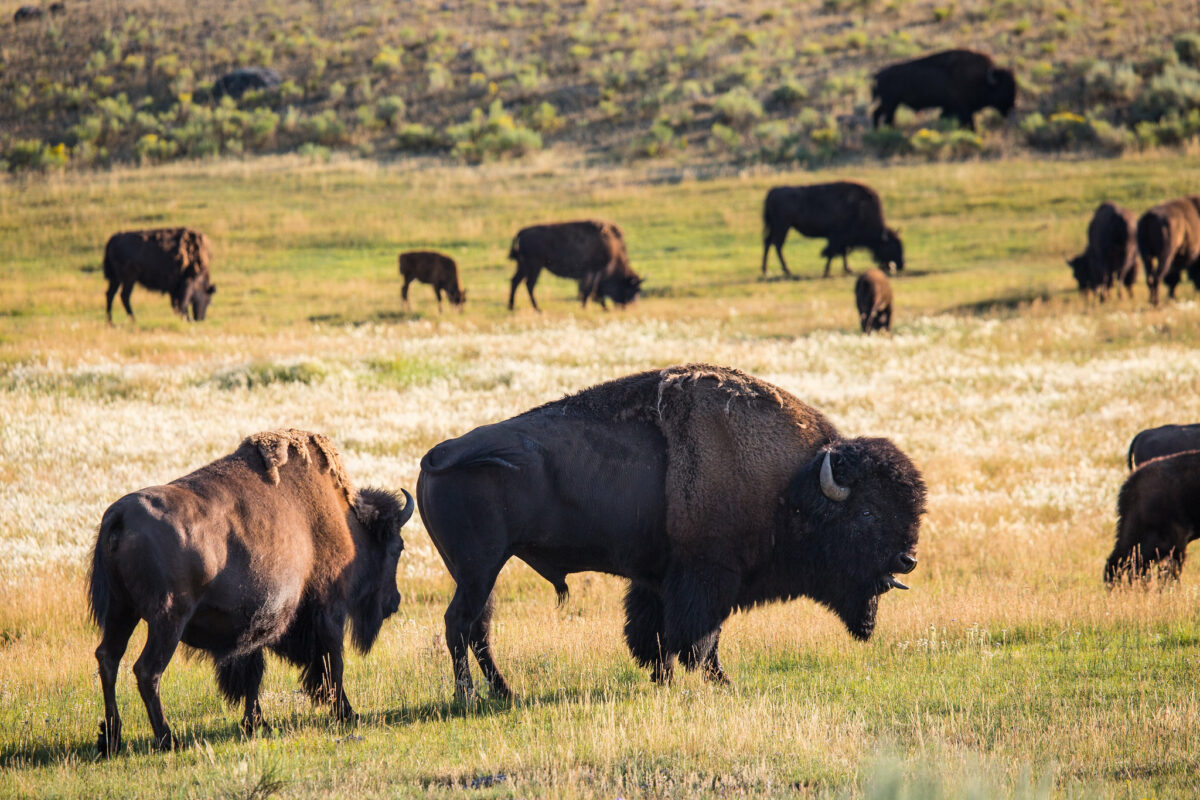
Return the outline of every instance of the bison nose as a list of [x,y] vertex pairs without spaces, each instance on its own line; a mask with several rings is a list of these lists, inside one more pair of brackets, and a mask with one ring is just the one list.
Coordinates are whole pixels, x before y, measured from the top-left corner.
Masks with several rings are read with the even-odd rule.
[[896,559],[899,565],[896,571],[907,574],[915,569],[917,562],[916,558],[907,554],[902,554]]

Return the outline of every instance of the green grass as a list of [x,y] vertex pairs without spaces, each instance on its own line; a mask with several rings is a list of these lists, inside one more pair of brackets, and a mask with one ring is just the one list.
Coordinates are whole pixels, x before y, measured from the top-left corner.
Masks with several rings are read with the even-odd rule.
[[[1170,797],[1195,795],[1200,764],[1195,666],[1200,654],[1200,581],[1189,566],[1178,587],[1108,593],[1100,582],[1128,440],[1139,428],[1184,419],[1200,389],[1200,326],[1193,288],[1180,287],[1180,301],[1151,310],[1141,285],[1135,299],[1090,306],[1077,296],[1063,256],[1079,252],[1092,208],[1109,198],[1137,210],[1192,189],[1189,159],[1162,155],[1101,161],[1029,160],[698,178],[675,171],[595,170],[545,157],[519,167],[433,168],[345,161],[194,164],[0,183],[0,724],[0,796],[321,797]],[[103,509],[126,491],[170,480],[231,450],[244,435],[270,427],[303,426],[332,436],[357,484],[414,488],[421,454],[437,442],[610,377],[691,359],[731,363],[778,383],[826,412],[847,435],[888,435],[915,459],[932,491],[910,592],[884,597],[875,638],[855,644],[829,613],[803,600],[732,617],[721,640],[733,687],[718,690],[685,673],[669,688],[654,688],[622,646],[620,580],[594,575],[571,576],[571,601],[559,610],[550,587],[517,562],[501,575],[495,630],[496,657],[522,699],[455,706],[441,618],[454,587],[417,518],[406,529],[399,584],[404,600],[370,656],[348,658],[348,694],[362,716],[358,726],[338,726],[298,694],[295,670],[271,660],[263,703],[274,734],[246,742],[237,731],[238,711],[222,705],[206,659],[176,656],[162,682],[167,715],[187,746],[171,755],[149,753],[149,728],[130,670],[144,635],[135,633],[118,682],[129,752],[106,764],[92,756],[101,702],[84,602],[84,557]],[[770,185],[855,177],[875,185],[905,242],[909,270],[893,279],[898,312],[892,337],[858,333],[849,276],[820,280],[822,242],[792,237],[785,252],[800,280],[760,279],[762,197]],[[608,217],[624,228],[634,269],[647,277],[647,296],[624,311],[579,310],[573,284],[546,275],[537,288],[544,313],[506,311],[511,235],[525,223],[581,216]],[[204,324],[177,321],[163,296],[135,290],[138,324],[105,325],[99,260],[106,237],[118,229],[162,223],[195,225],[213,237],[216,294]],[[444,250],[458,259],[470,301],[438,315],[429,287],[413,286],[411,313],[401,309],[395,253],[416,246]]]

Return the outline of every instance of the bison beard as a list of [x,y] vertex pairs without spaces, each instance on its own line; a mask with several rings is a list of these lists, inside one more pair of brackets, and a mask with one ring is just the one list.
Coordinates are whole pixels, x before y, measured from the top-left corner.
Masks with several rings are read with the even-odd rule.
[[446,635],[459,699],[474,696],[467,654],[472,650],[495,695],[512,694],[493,659],[490,637],[494,580],[506,561],[515,554],[563,592],[567,573],[599,571],[629,578],[624,634],[631,653],[657,683],[669,680],[676,660],[718,682],[727,682],[717,651],[722,623],[735,610],[806,596],[832,609],[857,639],[873,634],[879,594],[903,586],[894,575],[911,571],[925,491],[921,476],[905,455],[886,439],[843,439],[821,414],[778,388],[731,368],[688,365],[622,378],[440,444],[423,457],[417,495],[425,525],[458,586],[446,614]]

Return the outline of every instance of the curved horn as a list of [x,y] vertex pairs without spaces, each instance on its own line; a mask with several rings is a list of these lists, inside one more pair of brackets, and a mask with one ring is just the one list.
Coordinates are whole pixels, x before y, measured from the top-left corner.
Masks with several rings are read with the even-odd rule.
[[832,471],[830,453],[826,450],[820,473],[820,486],[823,494],[830,499],[836,502],[844,502],[849,496],[850,492],[849,488],[838,485],[834,479]]
[[406,503],[401,513],[399,527],[401,527],[408,522],[415,510],[415,504],[414,500],[407,490],[401,488],[401,491],[405,497]]

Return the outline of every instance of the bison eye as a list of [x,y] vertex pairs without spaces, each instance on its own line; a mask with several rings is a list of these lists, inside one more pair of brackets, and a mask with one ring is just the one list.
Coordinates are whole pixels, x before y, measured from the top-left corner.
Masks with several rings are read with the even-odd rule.
[[872,512],[868,509],[864,509],[862,513],[862,516],[867,517],[873,517]]

